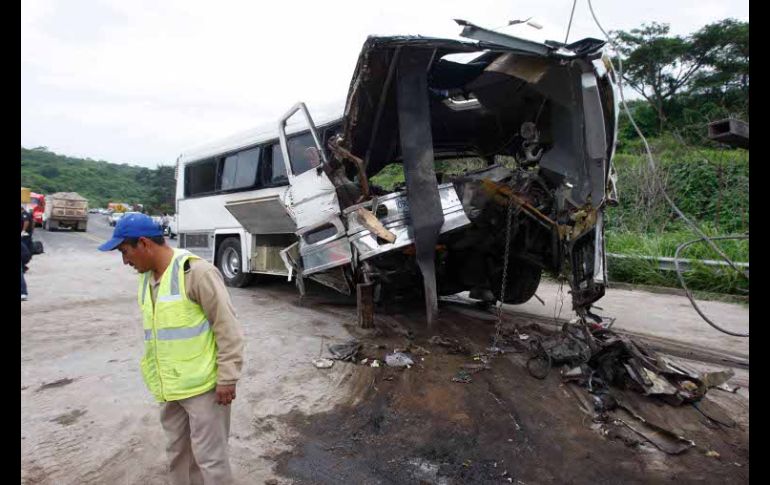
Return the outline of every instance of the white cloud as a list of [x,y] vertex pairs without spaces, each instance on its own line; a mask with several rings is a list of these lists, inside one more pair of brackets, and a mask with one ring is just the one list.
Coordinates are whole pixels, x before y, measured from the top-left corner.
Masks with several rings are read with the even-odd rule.
[[[486,27],[500,27],[513,18],[535,17],[544,27],[540,32],[520,24],[501,31],[537,39],[563,40],[572,2],[568,0],[547,0],[523,3],[500,0],[444,1],[388,0],[377,3],[356,1],[301,2],[288,0],[278,2],[171,0],[24,0],[21,14],[22,146],[43,145],[64,153],[152,166],[161,161],[169,162],[192,145],[274,120],[298,100],[305,100],[313,111],[345,97],[360,47],[368,34],[412,34],[456,38],[461,30],[451,19],[462,18]],[[748,2],[728,4],[712,0],[648,1],[641,4],[603,0],[593,1],[598,14],[607,29],[628,29],[653,20],[670,23],[675,33],[687,33],[708,22],[731,16],[748,20]],[[601,35],[592,22],[585,0],[579,0],[569,39]]]

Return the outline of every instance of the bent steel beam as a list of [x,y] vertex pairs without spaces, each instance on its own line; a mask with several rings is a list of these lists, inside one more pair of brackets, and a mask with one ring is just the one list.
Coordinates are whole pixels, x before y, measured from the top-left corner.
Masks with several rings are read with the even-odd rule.
[[431,49],[411,49],[401,53],[398,66],[397,97],[399,132],[410,213],[411,224],[414,234],[417,263],[422,274],[428,324],[431,325],[438,311],[437,288],[435,270],[435,248],[440,230],[444,220],[440,197],[436,181],[428,95],[427,70],[432,54]]

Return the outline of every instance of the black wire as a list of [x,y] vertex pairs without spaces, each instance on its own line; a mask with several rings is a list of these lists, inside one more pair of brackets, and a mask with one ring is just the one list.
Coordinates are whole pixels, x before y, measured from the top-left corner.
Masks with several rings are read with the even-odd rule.
[[[680,284],[685,291],[685,293],[695,310],[707,323],[717,330],[726,334],[739,337],[749,337],[749,333],[740,333],[727,330],[719,326],[709,319],[701,310],[696,303],[691,292],[685,283],[679,263],[679,255],[682,249],[703,240],[699,238],[681,244],[677,247],[674,258],[675,267]],[[711,237],[712,240],[741,240],[748,239],[748,236],[744,235],[736,235],[730,236]]]

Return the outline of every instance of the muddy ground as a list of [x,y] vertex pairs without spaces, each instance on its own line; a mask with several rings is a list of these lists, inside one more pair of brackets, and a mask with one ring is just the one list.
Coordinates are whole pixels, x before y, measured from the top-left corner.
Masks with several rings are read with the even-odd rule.
[[[403,311],[388,309],[389,315],[378,318],[378,328],[371,332],[349,329],[366,343],[360,359],[383,358],[388,351],[410,348],[418,363],[407,369],[335,363],[351,368],[349,401],[324,414],[293,413],[278,419],[289,424],[299,434],[292,442],[295,448],[278,456],[278,472],[296,483],[321,484],[352,483],[371,484],[422,483],[450,484],[471,483],[656,483],[676,481],[682,483],[748,483],[748,422],[728,427],[717,424],[690,406],[673,407],[629,392],[629,397],[694,442],[695,447],[675,456],[664,453],[623,425],[596,422],[581,409],[572,384],[562,384],[559,369],[552,369],[545,381],[533,378],[525,369],[529,354],[524,347],[492,359],[487,370],[480,370],[479,354],[487,353],[496,322],[457,313],[454,305],[443,309],[443,317],[431,332],[423,326],[419,308]],[[747,413],[738,396],[714,389],[708,399],[720,401],[731,414]],[[468,350],[464,353],[428,342],[433,334],[458,341]],[[530,322],[506,317],[505,328],[520,327],[533,336],[537,327]],[[471,376],[468,383],[452,382],[458,376]]]

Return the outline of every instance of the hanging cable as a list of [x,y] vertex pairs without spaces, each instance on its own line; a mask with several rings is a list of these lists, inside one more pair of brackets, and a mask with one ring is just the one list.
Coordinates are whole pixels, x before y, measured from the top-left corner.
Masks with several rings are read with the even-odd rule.
[[[665,199],[679,217],[686,222],[702,241],[706,242],[731,268],[747,277],[744,273],[739,270],[731,259],[694,223],[680,210],[669,196],[658,179],[656,166],[648,143],[634,119],[626,103],[623,91],[622,59],[620,53],[620,49],[600,24],[592,6],[592,0],[588,0],[589,8],[594,21],[599,29],[604,35],[617,54],[618,68],[617,76],[618,88],[623,108],[631,123],[644,145],[648,161],[653,175],[653,179],[657,182]],[[705,317],[689,294],[689,290],[685,289],[689,298],[698,313],[711,325],[718,330],[730,335],[748,337],[750,333],[739,334],[722,329]],[[694,242],[690,241],[678,247],[675,256],[675,263],[679,275],[678,257],[679,251],[684,247]],[[614,66],[610,62],[610,66],[614,71]],[[680,282],[684,282],[680,274]]]
[[567,44],[570,32],[574,14],[577,1],[578,0],[573,0],[573,4],[567,29],[566,33],[565,38],[564,44]]
[[[714,328],[728,335],[740,337],[749,337],[749,333],[740,333],[727,330],[719,326],[708,318],[700,309],[694,299],[691,292],[685,283],[679,263],[679,253],[685,248],[691,245],[702,241],[702,239],[696,239],[684,243],[678,246],[675,252],[674,260],[677,276],[682,287],[695,310],[706,322]],[[741,240],[748,239],[748,236],[744,235],[737,235],[733,236],[726,236],[714,237],[715,240],[729,240],[734,239]]]

